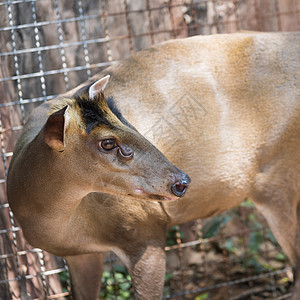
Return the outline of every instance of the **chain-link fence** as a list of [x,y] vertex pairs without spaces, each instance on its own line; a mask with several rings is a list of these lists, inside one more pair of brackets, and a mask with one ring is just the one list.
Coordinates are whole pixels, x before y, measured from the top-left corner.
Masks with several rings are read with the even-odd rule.
[[[32,248],[25,240],[6,200],[6,177],[15,142],[30,112],[38,105],[76,86],[101,70],[143,48],[168,39],[185,37],[198,34],[210,34],[234,32],[241,30],[272,31],[300,31],[300,0],[152,0],[113,0],[109,1],[81,0],[0,0],[0,56],[1,60],[0,77],[0,216],[0,299],[61,299],[69,295],[69,277],[64,261],[41,250]],[[167,270],[165,286],[165,297],[169,299],[285,299],[289,297],[290,286],[293,278],[288,262],[265,222],[255,210],[251,202],[247,201],[241,207],[209,220],[193,222],[171,228],[167,240]],[[101,297],[107,299],[133,299],[133,294],[129,276],[125,268],[114,255],[107,253]]]

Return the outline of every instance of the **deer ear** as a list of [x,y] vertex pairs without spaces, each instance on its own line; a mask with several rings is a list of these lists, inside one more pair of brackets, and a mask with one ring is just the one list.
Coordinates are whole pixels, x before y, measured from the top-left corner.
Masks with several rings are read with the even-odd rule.
[[95,96],[101,92],[103,92],[105,88],[109,81],[110,75],[108,75],[104,77],[92,84],[89,89],[89,99],[92,100]]
[[62,109],[50,115],[45,125],[44,130],[44,140],[47,145],[54,150],[61,151],[65,150],[65,132],[68,125],[69,118],[67,114],[68,105]]

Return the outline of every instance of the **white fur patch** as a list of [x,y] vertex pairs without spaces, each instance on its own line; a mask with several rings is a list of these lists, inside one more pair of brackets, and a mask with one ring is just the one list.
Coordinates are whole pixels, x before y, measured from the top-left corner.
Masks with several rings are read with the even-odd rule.
[[101,92],[103,92],[109,81],[110,77],[110,75],[108,75],[104,77],[97,81],[93,84],[90,86],[89,91],[89,97],[91,101],[95,96]]
[[65,146],[65,141],[66,129],[67,129],[69,125],[70,117],[68,113],[69,107],[68,105],[66,111],[65,109],[64,118],[64,130],[63,137],[64,135],[63,142],[65,148],[66,144]]

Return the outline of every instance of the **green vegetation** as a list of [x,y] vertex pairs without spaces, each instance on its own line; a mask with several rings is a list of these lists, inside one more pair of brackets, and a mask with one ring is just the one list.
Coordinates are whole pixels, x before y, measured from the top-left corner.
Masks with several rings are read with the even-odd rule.
[[252,268],[256,274],[265,271],[270,271],[276,269],[264,259],[264,252],[271,249],[265,249],[267,245],[278,252],[275,256],[271,256],[271,259],[287,263],[288,259],[281,251],[279,245],[270,229],[265,226],[262,221],[257,219],[258,214],[253,211],[254,205],[249,199],[241,204],[242,209],[243,207],[249,208],[249,212],[242,216],[239,208],[234,209],[220,216],[213,217],[203,226],[202,230],[203,238],[208,239],[216,237],[229,221],[236,221],[237,224],[241,223],[241,231],[243,227],[248,230],[244,234],[237,236],[228,236],[225,238],[225,242],[221,240],[217,240],[217,244],[220,251],[226,250],[223,253],[233,254],[238,256],[244,268]]
[[207,293],[203,293],[203,294],[196,296],[195,300],[204,300],[209,299],[209,294]]
[[134,295],[130,276],[126,268],[118,265],[113,267],[111,272],[107,271],[103,271],[102,282],[102,288],[100,293],[100,297],[104,299],[111,300],[117,300],[134,299]]

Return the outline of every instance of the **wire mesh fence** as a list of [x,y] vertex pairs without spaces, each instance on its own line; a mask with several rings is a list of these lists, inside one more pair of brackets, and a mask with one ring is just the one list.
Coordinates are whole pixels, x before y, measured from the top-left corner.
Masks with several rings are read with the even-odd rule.
[[[113,0],[109,1],[79,0],[66,1],[58,0],[5,0],[0,3],[0,56],[1,60],[0,77],[0,219],[0,299],[62,299],[70,294],[69,279],[66,265],[63,260],[30,246],[23,237],[22,232],[9,207],[6,197],[6,177],[15,142],[29,114],[36,106],[74,87],[115,62],[151,45],[172,38],[180,38],[198,34],[228,33],[243,30],[272,31],[300,31],[300,0],[294,0],[155,0]],[[290,295],[292,273],[287,260],[261,216],[256,211],[248,200],[241,207],[209,220],[197,221],[171,228],[167,241],[167,270],[165,286],[165,299],[287,299]],[[124,267],[114,255],[107,253],[101,297],[107,299],[133,299],[133,294],[129,276]]]

